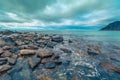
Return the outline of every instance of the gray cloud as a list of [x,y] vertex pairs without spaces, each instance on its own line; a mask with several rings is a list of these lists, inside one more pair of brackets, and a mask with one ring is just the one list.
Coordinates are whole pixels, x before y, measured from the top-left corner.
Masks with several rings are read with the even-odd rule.
[[[108,18],[111,18],[112,16],[112,20],[114,20],[116,19],[116,12],[120,12],[117,10],[119,5],[115,4],[119,2],[119,0],[98,0],[100,1],[96,0],[1,0],[0,3],[0,24],[9,23],[17,23],[18,25],[24,23],[20,26],[24,26],[24,24],[33,24],[34,22],[34,25],[44,26],[48,25],[46,26],[53,25],[51,26],[62,25],[60,26],[68,25],[79,25],[84,24],[89,25],[89,23],[95,22],[99,24],[101,24],[103,20],[103,22],[112,21]],[[111,10],[115,10],[115,13],[110,13]],[[100,11],[104,11],[103,13],[99,13]],[[70,20],[72,24],[69,23]],[[88,17],[83,17],[86,16]],[[105,19],[104,17],[105,15]],[[101,18],[102,17],[104,18]],[[14,27],[14,24],[13,25]]]

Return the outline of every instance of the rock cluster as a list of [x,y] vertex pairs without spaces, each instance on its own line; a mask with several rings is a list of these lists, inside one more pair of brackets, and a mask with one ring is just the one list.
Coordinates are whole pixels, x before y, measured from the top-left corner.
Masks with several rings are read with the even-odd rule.
[[[63,37],[59,35],[49,35],[37,33],[33,33],[23,32],[22,33],[18,32],[14,32],[6,30],[7,31],[1,31],[0,34],[3,36],[0,36],[0,75],[4,75],[6,74],[13,75],[13,72],[19,70],[19,68],[21,65],[21,68],[26,68],[23,66],[28,64],[28,65],[27,69],[31,70],[35,70],[39,65],[45,65],[41,68],[48,69],[53,69],[62,64],[62,61],[59,60],[59,55],[55,53],[53,49],[54,49],[55,46],[62,43],[63,41]],[[49,80],[47,77],[44,79],[42,76],[42,80],[44,80],[48,79]],[[19,74],[17,74],[18,77],[22,76]],[[23,62],[26,61],[26,62],[24,65]],[[15,67],[15,66],[19,66],[19,67]],[[19,62],[21,61],[22,63]],[[15,80],[15,78],[13,79]]]

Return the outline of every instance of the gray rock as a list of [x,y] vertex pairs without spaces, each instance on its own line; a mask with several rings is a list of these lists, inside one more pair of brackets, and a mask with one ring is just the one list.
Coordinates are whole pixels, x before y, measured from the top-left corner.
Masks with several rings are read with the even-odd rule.
[[5,64],[7,65],[4,65],[0,66],[0,72],[6,71],[11,69],[12,67],[12,66]]
[[31,68],[33,69],[34,68],[40,63],[41,59],[36,56],[31,57],[33,58],[29,58],[29,62],[28,62]]

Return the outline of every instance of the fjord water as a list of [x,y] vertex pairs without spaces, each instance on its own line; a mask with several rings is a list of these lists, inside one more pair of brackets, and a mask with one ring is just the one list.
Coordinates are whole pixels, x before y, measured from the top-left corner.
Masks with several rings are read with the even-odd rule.
[[77,37],[81,37],[89,40],[102,41],[114,41],[112,42],[120,41],[120,31],[87,31],[73,30],[52,30],[48,31],[40,31],[41,33],[54,34],[60,34],[68,36],[68,35],[72,35]]

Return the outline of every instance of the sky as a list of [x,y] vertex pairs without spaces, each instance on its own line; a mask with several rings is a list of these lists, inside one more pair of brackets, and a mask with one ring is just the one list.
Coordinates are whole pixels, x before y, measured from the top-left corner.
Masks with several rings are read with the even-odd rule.
[[17,29],[24,29],[22,28],[29,29],[52,29],[63,29],[61,30],[68,29],[74,29],[93,30],[97,30],[112,22],[117,21],[119,20],[120,16],[120,0],[0,0],[0,28],[5,28],[10,29],[8,28]]

